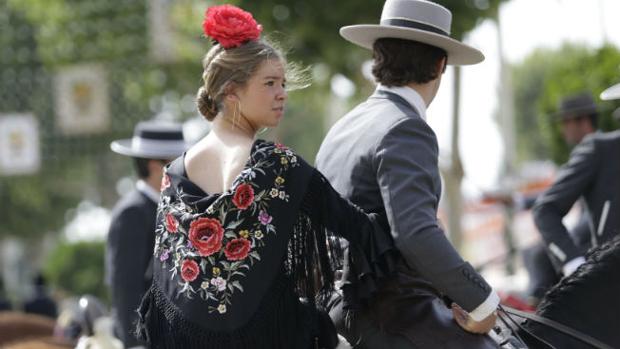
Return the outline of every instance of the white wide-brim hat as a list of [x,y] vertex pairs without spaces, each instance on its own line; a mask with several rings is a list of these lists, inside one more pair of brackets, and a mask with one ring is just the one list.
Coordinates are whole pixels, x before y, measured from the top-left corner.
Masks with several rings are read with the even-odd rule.
[[612,86],[608,88],[601,93],[600,98],[603,100],[609,100],[620,99],[620,83],[617,84]]
[[452,15],[450,11],[441,5],[425,0],[387,0],[384,5],[379,24],[366,24],[345,26],[340,29],[340,35],[347,40],[364,48],[372,49],[375,41],[381,38],[393,38],[409,40],[423,43],[440,48],[446,51],[448,56],[448,65],[469,65],[479,63],[484,60],[484,55],[477,49],[462,43],[450,37]]
[[124,139],[113,141],[110,145],[111,150],[119,154],[137,158],[156,159],[166,160],[173,159],[179,156],[188,148],[188,144],[185,142],[181,125],[176,124],[148,121],[138,123],[135,127],[132,139]]

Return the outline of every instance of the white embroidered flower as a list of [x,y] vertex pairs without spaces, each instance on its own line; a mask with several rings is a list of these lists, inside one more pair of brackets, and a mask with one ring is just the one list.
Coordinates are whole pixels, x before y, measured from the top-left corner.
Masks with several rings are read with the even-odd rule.
[[297,158],[298,157],[294,156],[290,159],[290,162],[294,164],[295,163],[297,162]]
[[200,287],[203,289],[206,289],[204,290],[208,289],[209,285],[210,284],[206,281],[202,282]]
[[215,286],[216,286],[217,290],[220,291],[224,291],[226,288],[226,279],[225,281],[222,277],[218,277],[216,278],[212,278],[211,280],[211,284]]
[[285,200],[286,195],[287,194],[283,191],[280,191],[279,194],[279,198],[283,200],[284,198]]
[[273,198],[277,197],[279,195],[279,191],[275,188],[272,188],[270,192],[270,196]]
[[262,232],[263,231],[258,230],[256,232],[255,230],[254,237],[258,239],[259,239],[259,240],[263,238],[264,236]]
[[222,314],[226,313],[227,309],[226,310],[226,305],[224,304],[220,304],[217,309],[220,314]]

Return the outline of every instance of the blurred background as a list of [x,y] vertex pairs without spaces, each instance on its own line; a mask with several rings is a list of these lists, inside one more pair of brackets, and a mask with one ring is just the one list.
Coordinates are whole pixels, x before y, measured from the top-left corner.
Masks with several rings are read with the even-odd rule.
[[[133,186],[131,161],[110,151],[109,144],[114,139],[129,138],[136,122],[149,119],[183,122],[187,137],[194,140],[210,128],[197,112],[193,97],[201,83],[201,59],[211,45],[200,32],[204,9],[222,1],[188,0],[0,0],[0,276],[3,282],[0,291],[16,308],[35,290],[32,280],[40,272],[47,278],[55,301],[89,293],[108,303],[109,293],[103,282],[103,256],[111,206]],[[453,11],[453,36],[481,49],[488,59],[478,66],[448,69],[438,96],[428,112],[429,122],[438,135],[444,184],[441,218],[454,245],[498,287],[517,288],[525,284],[517,251],[539,240],[528,210],[518,210],[497,198],[537,194],[552,182],[557,165],[566,161],[569,151],[562,139],[554,113],[561,96],[588,89],[596,97],[605,88],[620,81],[620,2],[613,0],[436,0]],[[288,50],[290,59],[310,68],[313,78],[312,87],[291,93],[285,117],[280,127],[260,136],[285,142],[312,162],[323,137],[331,124],[375,89],[370,74],[370,53],[339,38],[338,29],[345,24],[377,23],[384,3],[380,0],[248,0],[230,2],[252,12],[268,33]],[[612,113],[620,104],[598,100],[601,130],[613,130],[619,126]]]

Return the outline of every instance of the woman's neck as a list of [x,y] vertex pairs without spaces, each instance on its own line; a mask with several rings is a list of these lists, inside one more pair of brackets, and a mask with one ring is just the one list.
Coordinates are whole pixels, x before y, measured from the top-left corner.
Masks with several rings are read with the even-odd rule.
[[212,132],[213,132],[219,135],[236,138],[252,139],[256,136],[257,130],[242,116],[233,122],[233,120],[231,117],[227,117],[220,113],[212,122]]

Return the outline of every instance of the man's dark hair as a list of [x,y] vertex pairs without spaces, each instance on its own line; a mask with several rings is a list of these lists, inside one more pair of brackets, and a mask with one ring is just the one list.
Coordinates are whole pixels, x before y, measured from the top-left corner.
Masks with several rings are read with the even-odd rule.
[[388,87],[395,86],[403,86],[413,82],[414,83],[423,84],[432,81],[445,71],[445,64],[442,70],[437,70],[437,65],[440,60],[447,57],[447,53],[442,49],[419,42],[401,39],[389,38],[382,38],[375,41],[373,49],[374,64],[372,68],[372,72],[378,82]]
[[170,161],[169,160],[159,159],[157,159],[135,158],[134,159],[134,165],[136,172],[136,173],[140,179],[146,179],[150,175],[148,165],[149,161],[153,160],[154,161],[158,161],[162,163],[162,164],[166,164]]

